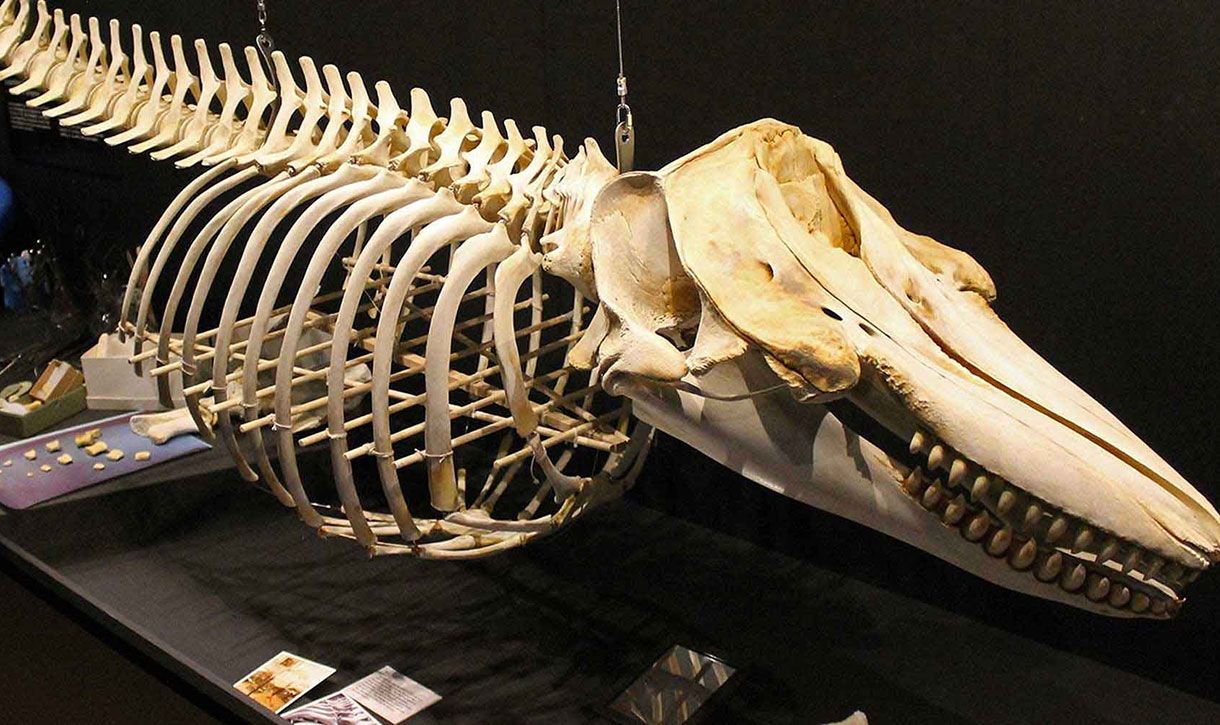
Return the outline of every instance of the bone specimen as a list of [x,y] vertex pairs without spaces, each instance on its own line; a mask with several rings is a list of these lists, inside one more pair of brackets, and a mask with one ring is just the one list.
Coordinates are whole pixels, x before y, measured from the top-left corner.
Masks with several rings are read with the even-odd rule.
[[[107,42],[98,23],[19,0],[0,5],[0,78],[14,78],[48,114],[135,153],[206,168],[168,206],[139,250],[120,310],[118,333],[134,339],[133,365],[154,375],[164,405],[180,382],[187,412],[147,418],[149,431],[195,431],[222,440],[246,480],[260,482],[323,536],[353,539],[371,553],[457,559],[489,555],[545,536],[630,487],[641,469],[656,426],[760,484],[892,535],[1002,586],[1114,616],[1169,616],[1181,605],[1183,587],[1220,556],[1220,517],[1203,497],[1125,426],[1020,341],[991,310],[994,284],[969,255],[908,231],[848,177],[831,146],[768,119],[735,129],[655,173],[619,173],[590,139],[571,156],[540,126],[529,135],[455,98],[442,118],[424,91],[412,89],[406,110],[383,81],[368,89],[360,75],[273,54],[274,92],[252,47],[240,54],[170,35],[168,57],[160,34],[110,22]],[[322,501],[297,459],[311,445],[329,449],[335,500]]]

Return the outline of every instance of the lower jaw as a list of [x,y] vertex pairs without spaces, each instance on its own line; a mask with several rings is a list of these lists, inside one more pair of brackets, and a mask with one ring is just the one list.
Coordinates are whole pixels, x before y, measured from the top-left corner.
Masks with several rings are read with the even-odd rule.
[[[1175,615],[1185,600],[1177,593],[1198,574],[1174,565],[1167,567],[1173,586],[1152,576],[1166,569],[1163,562],[1149,563],[1150,554],[1053,509],[1006,482],[991,479],[978,481],[987,472],[954,456],[952,452],[925,435],[915,435],[908,447],[849,402],[841,401],[829,407],[855,433],[884,449],[896,486],[911,505],[921,507],[929,517],[960,539],[961,545],[985,554],[997,571],[975,572],[1002,585],[1111,616],[1124,617],[1168,618]],[[1019,588],[999,579],[1010,580],[1015,573],[1022,580]],[[954,557],[943,557],[956,564]]]

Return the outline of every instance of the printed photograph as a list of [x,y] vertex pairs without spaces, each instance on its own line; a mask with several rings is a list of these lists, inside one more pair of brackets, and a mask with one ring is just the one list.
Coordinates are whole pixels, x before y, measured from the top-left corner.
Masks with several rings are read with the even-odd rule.
[[334,673],[334,669],[287,652],[282,652],[235,684],[235,688],[269,710],[277,713]]

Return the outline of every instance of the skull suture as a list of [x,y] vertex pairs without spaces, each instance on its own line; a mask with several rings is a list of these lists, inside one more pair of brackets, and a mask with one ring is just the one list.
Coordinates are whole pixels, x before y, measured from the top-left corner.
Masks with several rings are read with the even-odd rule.
[[[893,535],[1004,586],[1110,614],[1164,614],[1180,605],[1180,588],[1220,556],[1220,516],[1197,491],[1106,410],[1034,353],[990,310],[995,290],[987,273],[969,256],[901,228],[884,208],[849,180],[832,148],[785,124],[765,119],[733,131],[654,174],[627,174],[569,205],[592,209],[583,224],[544,241],[547,268],[561,274],[590,267],[607,321],[584,346],[597,348],[589,363],[600,366],[607,389],[632,397],[637,415],[764,485]],[[872,422],[856,434],[838,418]],[[895,435],[909,446],[882,448]],[[587,238],[592,243],[573,249],[566,243]],[[584,254],[588,262],[573,265],[567,258]],[[793,395],[774,391],[780,381]]]

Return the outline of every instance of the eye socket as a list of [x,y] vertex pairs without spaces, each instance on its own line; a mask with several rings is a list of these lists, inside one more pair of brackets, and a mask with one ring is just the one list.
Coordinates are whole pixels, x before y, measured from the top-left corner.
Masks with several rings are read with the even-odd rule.
[[825,315],[833,319],[838,321],[842,321],[844,319],[840,315],[833,310],[826,307],[822,307],[821,310]]

